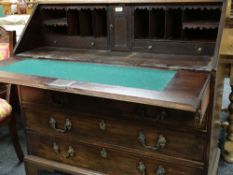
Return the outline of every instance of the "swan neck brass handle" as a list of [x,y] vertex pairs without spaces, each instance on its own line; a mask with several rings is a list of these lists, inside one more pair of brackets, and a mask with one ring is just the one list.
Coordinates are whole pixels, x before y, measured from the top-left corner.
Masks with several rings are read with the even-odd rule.
[[146,166],[145,165],[141,160],[138,164],[137,168],[139,173],[142,175],[146,175]]
[[71,158],[75,156],[75,152],[73,147],[71,146],[69,146],[67,153],[63,156],[68,159],[69,158]]
[[[64,156],[64,157],[68,159],[69,158],[71,158],[75,156],[75,151],[73,147],[71,145],[70,147],[69,145],[68,150]],[[60,154],[61,153],[59,145],[55,142],[53,142],[53,150],[56,154]]]
[[53,149],[56,154],[59,154],[60,153],[60,149],[58,145],[56,144],[58,143],[53,142]]
[[156,175],[165,175],[166,173],[165,168],[164,167],[160,165],[160,167],[159,165],[156,171]]
[[64,123],[63,129],[61,129],[57,128],[57,122],[56,121],[52,116],[49,120],[49,124],[51,128],[58,132],[65,133],[71,130],[72,126],[72,124],[70,120],[68,119],[65,120],[65,125]]
[[138,141],[144,148],[156,151],[158,151],[162,149],[166,146],[167,141],[166,139],[162,134],[160,135],[159,136],[157,140],[156,145],[154,146],[147,145],[146,140],[146,138],[143,132],[139,132],[138,135]]

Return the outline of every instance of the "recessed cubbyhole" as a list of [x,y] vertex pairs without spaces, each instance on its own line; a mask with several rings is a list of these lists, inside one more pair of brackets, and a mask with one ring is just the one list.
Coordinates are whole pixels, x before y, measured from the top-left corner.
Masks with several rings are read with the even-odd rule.
[[185,9],[184,14],[184,21],[218,21],[220,20],[221,12],[220,8],[213,9],[201,8],[199,9]]
[[184,12],[184,18],[183,25],[183,29],[216,29],[218,28],[221,14],[221,10],[217,8],[218,9],[209,9],[203,8],[201,9],[186,9]]
[[78,10],[68,10],[67,14],[68,30],[69,35],[80,35],[80,25],[79,18],[79,14]]
[[166,39],[179,39],[181,38],[182,28],[182,10],[180,9],[167,9],[166,14]]
[[64,9],[54,9],[50,8],[52,9],[46,8],[48,9],[42,9],[43,13],[43,15],[47,18],[45,19],[52,18],[65,18],[66,16],[66,10]]
[[184,32],[184,39],[186,40],[190,40],[207,41],[215,41],[217,37],[218,31],[218,29],[202,29],[204,30],[200,29],[185,29]]
[[67,26],[54,26],[50,25],[52,26],[46,26],[47,29],[51,32],[61,34],[67,34],[68,32]]
[[47,26],[67,26],[68,25],[67,22],[67,18],[60,18],[58,19],[50,19],[44,20],[44,25]]
[[107,13],[106,9],[94,9],[93,18],[94,34],[95,37],[103,37],[107,36]]
[[147,38],[148,38],[149,34],[149,10],[147,9],[135,9],[134,14],[134,38],[138,39]]
[[152,9],[150,12],[150,37],[152,38],[156,38],[161,39],[159,38],[164,38],[165,26],[165,10],[163,9]]
[[41,9],[43,13],[42,12],[43,21],[43,25],[47,28],[49,32],[61,34],[67,34],[67,27],[68,25],[67,20],[67,16],[65,8],[51,7],[46,7]]
[[92,15],[93,11],[90,9],[82,9],[79,11],[79,15],[80,29],[80,35],[83,36],[92,36],[93,34],[93,26]]

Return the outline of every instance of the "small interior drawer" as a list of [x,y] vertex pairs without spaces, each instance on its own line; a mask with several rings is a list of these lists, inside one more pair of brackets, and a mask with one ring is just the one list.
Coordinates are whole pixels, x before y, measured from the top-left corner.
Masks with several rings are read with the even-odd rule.
[[[135,39],[133,42],[133,49],[134,51],[145,52],[157,53],[168,54],[175,54],[188,55],[203,56],[207,56],[212,54],[214,50],[215,46],[215,43],[213,42],[183,42],[165,41],[161,41],[150,39],[152,40],[146,39]],[[184,49],[179,49],[181,48],[186,48]]]

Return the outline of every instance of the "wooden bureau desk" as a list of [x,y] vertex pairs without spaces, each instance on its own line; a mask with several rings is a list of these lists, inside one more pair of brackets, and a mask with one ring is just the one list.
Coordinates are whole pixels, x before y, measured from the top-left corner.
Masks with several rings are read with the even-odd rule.
[[229,95],[229,99],[230,103],[228,108],[229,112],[228,123],[224,122],[225,128],[227,128],[228,133],[227,134],[227,138],[225,142],[224,149],[224,159],[229,163],[233,163],[233,111],[233,97],[232,99],[233,91],[232,93],[233,87],[233,57],[233,5],[231,0],[229,0],[228,3],[226,13],[224,29],[223,31],[221,44],[220,51],[220,56],[217,74],[217,79],[219,98],[219,103],[221,100],[221,94],[223,81],[225,77],[229,77],[230,79],[231,92]]
[[185,0],[156,1],[139,3],[131,1],[122,3],[103,1],[99,2],[89,1],[85,4],[78,1],[70,3],[39,3],[35,9],[15,50],[15,55],[11,60],[3,62],[0,68],[0,81],[17,85],[27,138],[28,155],[25,159],[25,164],[27,175],[61,175],[101,175],[105,174],[118,175],[216,175],[220,152],[217,146],[217,135],[218,127],[214,124],[216,120],[213,116],[213,109],[215,90],[215,78],[219,47],[222,31],[222,19],[226,6],[225,1],[215,0],[195,1]]

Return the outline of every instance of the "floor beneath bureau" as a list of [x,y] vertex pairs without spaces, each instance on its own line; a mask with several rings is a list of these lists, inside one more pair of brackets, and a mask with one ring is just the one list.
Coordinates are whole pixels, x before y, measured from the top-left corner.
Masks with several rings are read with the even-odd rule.
[[[0,175],[25,175],[24,166],[24,164],[19,164],[15,153],[9,137],[7,128],[5,127],[4,127],[0,129]],[[219,170],[218,175],[232,175],[233,169],[233,164],[228,164],[221,160],[219,164]],[[225,108],[227,107],[229,102],[228,100],[228,96],[230,89],[228,80],[226,80],[225,84],[226,84],[224,92],[224,96],[223,107]],[[19,135],[22,147],[26,155],[26,141],[24,133],[22,129],[21,128],[23,127],[19,127]],[[227,116],[227,114],[222,112],[221,116],[223,120],[225,120]],[[223,134],[220,134],[220,143],[222,143]]]

